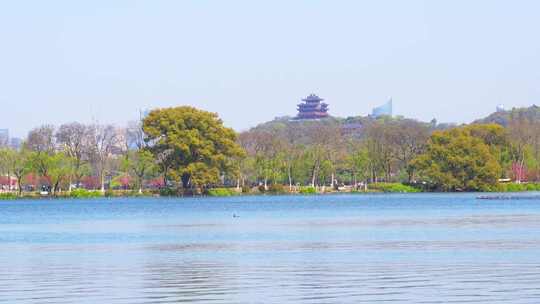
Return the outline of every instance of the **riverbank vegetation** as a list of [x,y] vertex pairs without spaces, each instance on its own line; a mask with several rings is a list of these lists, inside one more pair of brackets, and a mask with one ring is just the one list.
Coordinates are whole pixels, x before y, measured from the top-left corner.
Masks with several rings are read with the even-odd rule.
[[225,126],[216,114],[189,107],[179,107],[153,110],[141,121],[129,123],[127,127],[119,128],[111,125],[71,123],[58,126],[44,125],[30,131],[21,148],[0,148],[0,198],[12,198],[18,196],[90,197],[120,195],[200,195],[227,196],[241,194],[271,194],[292,193],[307,194],[341,192],[494,191],[521,191],[540,190],[540,110],[536,106],[525,109],[516,109],[492,115],[473,124],[460,126],[439,124],[435,121],[426,123],[400,117],[352,117],[345,119],[299,120],[279,118],[238,134]]

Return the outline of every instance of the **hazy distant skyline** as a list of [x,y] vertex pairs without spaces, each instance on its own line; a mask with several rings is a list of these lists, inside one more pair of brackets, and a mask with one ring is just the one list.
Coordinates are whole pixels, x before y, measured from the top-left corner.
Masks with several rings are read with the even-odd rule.
[[3,1],[0,5],[0,105],[1,111],[0,128],[9,128],[12,135],[23,137],[29,129],[45,123],[58,124],[73,121],[89,122],[94,118],[101,122],[121,125],[138,117],[139,109],[184,105],[188,105],[219,113],[226,125],[240,131],[277,117],[296,114],[296,104],[309,93],[316,93],[330,104],[330,115],[343,117],[369,114],[373,108],[393,97],[395,114],[427,121],[434,118],[442,122],[469,122],[493,112],[498,103],[510,108],[540,103],[540,42],[538,38],[540,1],[239,1],[22,1]]

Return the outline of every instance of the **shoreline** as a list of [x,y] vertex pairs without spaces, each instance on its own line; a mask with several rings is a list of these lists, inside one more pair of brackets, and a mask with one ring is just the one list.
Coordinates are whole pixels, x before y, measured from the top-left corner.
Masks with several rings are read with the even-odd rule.
[[289,192],[277,193],[241,193],[237,192],[233,194],[221,195],[199,194],[169,195],[161,195],[157,193],[146,192],[141,194],[136,191],[130,192],[122,190],[110,192],[104,194],[99,191],[95,191],[92,195],[86,196],[74,196],[67,192],[55,195],[42,195],[34,192],[28,193],[24,193],[20,196],[16,193],[12,193],[6,192],[0,193],[0,201],[31,200],[66,200],[70,199],[74,200],[95,199],[132,198],[161,198],[166,199],[189,198],[214,198],[237,197],[249,197],[272,196],[278,197],[283,196],[304,196],[308,197],[350,195],[387,195],[410,194],[478,194],[475,199],[482,200],[529,200],[540,199],[540,194],[531,195],[539,191],[535,190],[499,192],[495,191],[491,192],[475,192],[453,191],[421,191],[411,192],[355,191],[339,192],[341,191],[310,193]]

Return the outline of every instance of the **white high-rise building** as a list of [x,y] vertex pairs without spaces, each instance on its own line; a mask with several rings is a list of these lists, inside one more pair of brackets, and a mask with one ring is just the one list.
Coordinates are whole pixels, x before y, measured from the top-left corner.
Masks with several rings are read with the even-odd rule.
[[372,116],[376,118],[382,116],[390,116],[390,118],[393,114],[393,102],[391,97],[386,104],[385,102],[385,104],[375,108],[372,111]]

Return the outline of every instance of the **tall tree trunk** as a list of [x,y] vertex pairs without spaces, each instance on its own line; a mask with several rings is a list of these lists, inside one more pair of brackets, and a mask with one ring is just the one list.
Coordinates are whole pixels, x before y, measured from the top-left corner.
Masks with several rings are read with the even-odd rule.
[[291,168],[289,165],[288,170],[288,175],[289,187],[289,191],[292,191],[292,175]]
[[19,196],[22,196],[22,176],[18,177],[20,176],[17,176],[18,192]]
[[162,164],[161,168],[163,172],[163,188],[168,188],[167,182],[167,178],[168,170],[167,166],[163,165]]
[[105,179],[104,172],[101,172],[100,177],[101,186],[101,190],[99,190],[103,193],[105,193]]
[[57,195],[56,194],[56,190],[58,182],[51,182],[51,193],[49,193],[53,196]]
[[314,165],[312,169],[312,174],[311,187],[315,187],[316,178],[317,172],[317,165]]
[[523,178],[523,170],[524,166],[525,152],[523,148],[521,159],[519,163],[519,167],[517,171],[517,173],[518,173],[516,177],[517,181],[515,181],[519,184],[520,184]]

